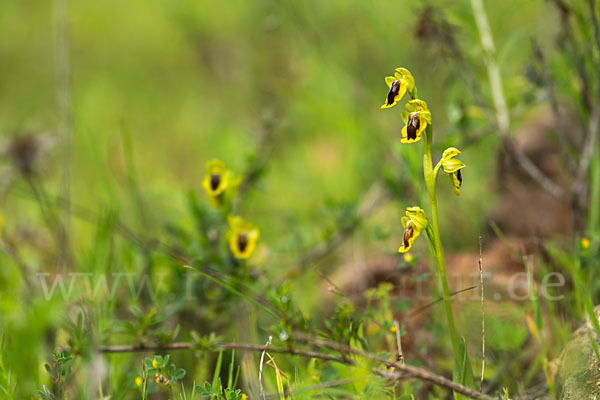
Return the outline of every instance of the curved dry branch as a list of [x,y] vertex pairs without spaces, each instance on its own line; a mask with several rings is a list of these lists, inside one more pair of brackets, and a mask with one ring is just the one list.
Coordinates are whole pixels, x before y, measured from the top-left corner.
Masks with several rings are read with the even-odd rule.
[[[343,354],[352,354],[395,369],[393,370],[372,369],[375,373],[384,378],[397,381],[403,381],[409,379],[419,379],[461,394],[470,398],[481,400],[493,400],[493,397],[486,395],[425,369],[386,360],[379,357],[374,354],[351,348],[331,341],[302,334],[298,334],[294,337],[302,342],[330,349]],[[355,361],[348,357],[342,357],[311,350],[288,348],[274,348],[269,346],[238,343],[218,343],[211,346],[216,349],[234,349],[238,350],[286,354],[319,359],[349,365],[355,365]],[[97,351],[103,353],[154,352],[192,349],[198,346],[193,342],[176,342],[170,344],[147,346],[118,345],[102,347]]]

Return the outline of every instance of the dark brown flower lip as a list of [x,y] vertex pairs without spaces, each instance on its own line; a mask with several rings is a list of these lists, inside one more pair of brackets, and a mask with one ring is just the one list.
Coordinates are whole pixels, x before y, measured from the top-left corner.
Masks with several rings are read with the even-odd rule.
[[241,252],[243,253],[247,247],[248,243],[248,241],[247,234],[244,232],[239,232],[237,235],[237,244],[240,251]]
[[456,177],[459,183],[459,188],[462,184],[463,179],[462,176],[461,169],[458,169],[455,174],[456,174]]
[[410,112],[408,116],[407,123],[407,139],[414,140],[417,138],[417,132],[420,127],[420,120],[418,116],[418,113],[414,112]]
[[390,106],[394,103],[395,97],[399,94],[400,88],[400,80],[395,80],[392,84],[388,93],[387,97],[387,101],[386,105]]
[[413,237],[414,233],[413,221],[408,221],[408,222],[404,231],[403,238],[403,243],[405,248],[408,248],[410,245],[409,239]]
[[219,187],[221,180],[221,178],[219,174],[213,173],[210,178],[210,185],[213,191],[218,189],[217,188]]

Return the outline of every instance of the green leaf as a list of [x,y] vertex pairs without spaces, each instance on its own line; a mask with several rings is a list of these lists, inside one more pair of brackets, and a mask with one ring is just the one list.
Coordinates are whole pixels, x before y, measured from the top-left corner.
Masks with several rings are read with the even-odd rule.
[[215,368],[212,386],[213,390],[218,390],[219,386],[220,388],[219,382],[219,378],[221,367],[223,352],[224,351],[220,351],[218,356],[217,363]]
[[[475,389],[474,378],[470,362],[468,355],[465,341],[464,337],[461,337],[461,341],[459,343],[459,352],[458,357],[455,361],[455,365],[454,369],[453,380],[465,386]],[[455,399],[459,400],[465,397],[457,393],[454,393]]]

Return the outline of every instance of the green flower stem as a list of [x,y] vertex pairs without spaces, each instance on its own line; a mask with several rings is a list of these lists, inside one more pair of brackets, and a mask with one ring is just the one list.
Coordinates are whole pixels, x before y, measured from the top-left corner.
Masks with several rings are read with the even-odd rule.
[[442,288],[444,305],[453,348],[457,359],[459,356],[459,344],[456,332],[450,299],[450,295],[447,278],[444,254],[439,232],[437,202],[435,185],[436,177],[434,173],[431,152],[432,132],[431,125],[428,125],[425,132],[424,143],[425,147],[423,163],[424,172],[424,176],[429,195],[431,206],[431,222],[434,256],[437,262]]
[[[431,225],[428,225],[426,229],[426,234],[427,234],[430,245],[430,247],[435,258],[436,255],[435,244],[435,243],[433,231],[431,227]],[[436,258],[436,262],[437,264],[437,260]]]

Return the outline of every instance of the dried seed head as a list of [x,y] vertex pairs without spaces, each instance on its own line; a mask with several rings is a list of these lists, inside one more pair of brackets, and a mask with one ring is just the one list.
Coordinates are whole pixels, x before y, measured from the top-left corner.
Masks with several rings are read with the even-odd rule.
[[11,159],[17,169],[25,175],[30,175],[34,170],[35,164],[41,145],[39,138],[38,138],[32,134],[26,134],[17,136],[16,136],[9,141],[6,147],[5,152]]

